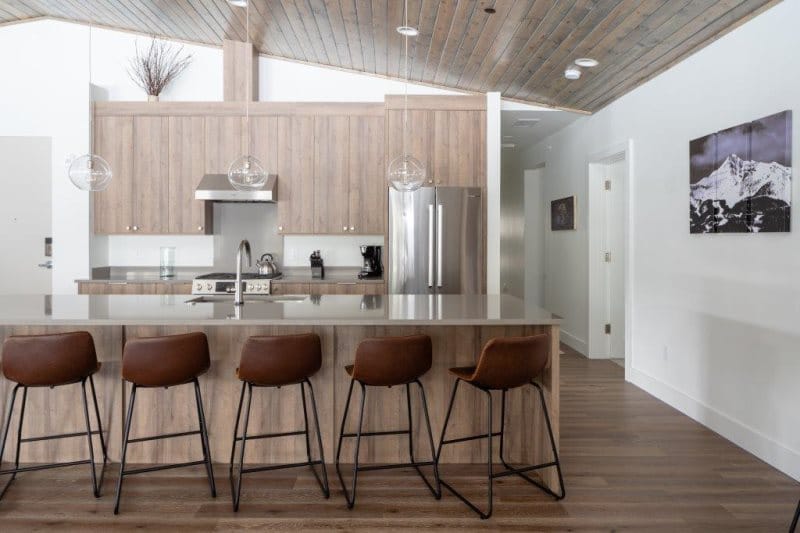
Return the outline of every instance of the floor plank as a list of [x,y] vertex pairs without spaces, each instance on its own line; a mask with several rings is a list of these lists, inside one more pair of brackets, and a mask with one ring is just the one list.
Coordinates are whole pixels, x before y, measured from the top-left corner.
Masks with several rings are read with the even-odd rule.
[[[87,467],[20,474],[0,504],[0,528],[5,532],[53,527],[65,530],[105,529],[136,530],[190,529],[197,531],[268,528],[286,530],[450,529],[455,530],[502,529],[512,531],[787,531],[800,491],[800,485],[731,443],[623,380],[624,369],[610,361],[587,360],[566,347],[562,356],[561,452],[568,498],[558,503],[515,478],[501,478],[495,484],[495,513],[490,521],[480,521],[449,493],[440,502],[431,498],[421,481],[409,470],[364,473],[360,478],[356,509],[348,511],[332,466],[329,470],[333,495],[325,501],[308,469],[256,474],[246,477],[239,514],[232,513],[226,465],[216,466],[219,497],[211,500],[201,467],[130,477],[125,482],[120,517],[111,515],[117,464],[108,469],[101,499],[91,497]],[[471,497],[482,498],[483,468],[475,465],[447,465],[442,468],[443,476]]]

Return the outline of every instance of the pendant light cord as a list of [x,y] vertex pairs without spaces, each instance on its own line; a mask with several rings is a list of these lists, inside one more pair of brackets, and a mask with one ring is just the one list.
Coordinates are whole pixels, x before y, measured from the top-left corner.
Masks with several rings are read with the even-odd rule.
[[[408,154],[407,149],[407,136],[408,100],[408,82],[409,78],[408,67],[408,35],[404,35],[405,45],[404,72],[405,81],[404,90],[404,102],[403,125],[403,156],[405,160]],[[408,0],[404,0],[404,26],[408,28]]]
[[[251,78],[247,84],[246,103],[245,101],[246,113],[245,123],[246,129],[246,140],[247,144],[245,147],[245,153],[250,154],[250,143],[249,120],[249,102],[252,97],[252,68],[249,69]],[[250,0],[248,0],[246,6],[246,44],[250,45],[249,32],[249,24]]]

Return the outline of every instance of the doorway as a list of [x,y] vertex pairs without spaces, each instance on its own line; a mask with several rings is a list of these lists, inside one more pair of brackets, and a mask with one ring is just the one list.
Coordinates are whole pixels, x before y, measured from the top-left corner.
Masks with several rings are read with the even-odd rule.
[[631,147],[628,143],[589,158],[588,164],[589,196],[589,330],[588,357],[614,359],[629,368],[628,350],[630,326],[630,293],[628,281],[630,277],[629,221],[629,209]]
[[48,294],[52,292],[52,265],[49,261],[51,257],[46,256],[46,239],[50,238],[52,230],[52,191],[51,137],[31,137],[1,136],[0,141],[0,161],[4,161],[4,192],[0,197],[0,247],[7,255],[0,263],[0,294]]

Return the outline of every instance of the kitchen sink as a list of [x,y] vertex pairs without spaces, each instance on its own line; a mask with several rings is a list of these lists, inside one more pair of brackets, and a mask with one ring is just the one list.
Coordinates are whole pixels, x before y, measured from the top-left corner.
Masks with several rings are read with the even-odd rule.
[[[245,296],[244,301],[244,305],[263,303],[297,303],[305,301],[308,297],[303,295],[276,295],[268,296]],[[203,295],[187,300],[185,303],[192,305],[202,303],[225,303],[233,305],[233,296],[221,296]]]

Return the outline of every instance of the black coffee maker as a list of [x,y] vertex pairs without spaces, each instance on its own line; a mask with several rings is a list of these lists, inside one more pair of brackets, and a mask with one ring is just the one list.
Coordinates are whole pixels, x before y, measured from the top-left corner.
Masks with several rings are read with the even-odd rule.
[[382,278],[383,270],[381,260],[382,247],[374,245],[362,245],[360,249],[363,259],[363,263],[362,270],[358,273],[358,279]]

